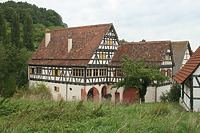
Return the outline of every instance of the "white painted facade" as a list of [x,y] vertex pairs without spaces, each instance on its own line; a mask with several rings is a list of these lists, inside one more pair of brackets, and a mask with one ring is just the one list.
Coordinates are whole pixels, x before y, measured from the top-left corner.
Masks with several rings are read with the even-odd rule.
[[[111,87],[114,85],[109,85],[103,84],[99,86],[100,85],[91,85],[86,86],[76,85],[69,85],[57,83],[46,82],[42,81],[34,81],[30,80],[29,82],[29,86],[35,86],[35,88],[37,84],[41,84],[41,83],[47,86],[50,90],[52,94],[54,100],[60,100],[62,99],[68,101],[80,101],[81,99],[81,89],[83,89],[88,93],[90,89],[94,88],[93,87],[97,88],[97,89],[99,93],[99,101],[102,101],[101,92],[102,94],[102,88],[105,86],[107,89],[107,94],[111,94],[112,95],[111,100],[111,102],[115,103],[115,92],[119,92],[120,94],[120,102],[124,101],[123,100],[123,88],[116,89],[116,88],[111,89]],[[55,87],[59,87],[59,91],[55,90]]]
[[[193,111],[197,112],[200,111],[200,87],[198,82],[200,81],[200,77],[197,76],[200,75],[200,66],[198,66],[198,67],[192,75],[191,74],[192,80],[192,85],[194,86],[190,87],[188,85],[188,81],[187,83],[188,79],[185,83],[184,85],[184,96],[183,101],[187,109],[190,109],[191,107],[191,99],[193,103]],[[193,90],[193,98],[191,98],[191,87]],[[183,91],[181,91],[181,96],[183,92]]]
[[162,94],[163,93],[164,93],[170,90],[171,86],[171,85],[172,84],[158,87],[147,87],[147,92],[145,96],[145,102],[149,103],[150,102],[160,102],[160,97]]
[[189,49],[187,48],[185,52],[185,54],[183,60],[182,65],[180,69],[182,68],[189,59],[190,57]]
[[[198,77],[194,78],[196,77],[193,77],[193,97],[196,98],[200,98],[200,88],[196,88],[195,86],[199,86],[199,83],[197,82],[196,78],[198,79],[198,81],[200,81],[200,77]],[[197,111],[195,112],[200,111],[200,99],[193,99],[193,105],[194,111]],[[198,67],[194,73],[192,74],[195,75],[200,75],[200,66],[198,66]]]

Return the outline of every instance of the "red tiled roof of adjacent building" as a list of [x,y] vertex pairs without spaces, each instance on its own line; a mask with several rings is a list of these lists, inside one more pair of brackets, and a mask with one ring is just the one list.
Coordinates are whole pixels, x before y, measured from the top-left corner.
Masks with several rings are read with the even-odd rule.
[[133,59],[133,60],[137,60],[140,58],[145,58],[147,62],[154,63],[152,64],[158,65],[160,66],[164,59],[166,52],[167,54],[167,50],[169,47],[171,42],[169,41],[154,41],[150,42],[136,42],[122,43],[121,45],[116,52],[110,64],[108,65],[113,66],[121,66],[121,60],[123,56],[123,55],[127,55]]
[[190,58],[178,73],[173,77],[179,84],[181,84],[194,72],[199,65],[200,63],[200,45],[197,50],[193,54]]
[[[71,65],[86,66],[99,46],[105,35],[108,31],[113,25],[111,24],[103,24],[99,25],[85,26],[80,27],[76,27],[61,29],[54,30],[51,34],[51,39],[47,47],[45,47],[45,39],[44,39],[31,59],[28,64],[31,65],[61,65],[59,66]],[[68,54],[68,37],[72,38],[72,48],[70,52]]]

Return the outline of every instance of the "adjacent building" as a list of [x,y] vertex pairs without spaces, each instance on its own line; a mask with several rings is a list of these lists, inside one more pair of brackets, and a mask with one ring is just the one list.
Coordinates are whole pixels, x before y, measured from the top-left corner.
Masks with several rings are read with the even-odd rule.
[[200,111],[200,47],[198,47],[198,48],[195,52],[182,68],[173,78],[180,84],[182,85],[181,94],[181,103],[185,106],[187,110],[194,111]]

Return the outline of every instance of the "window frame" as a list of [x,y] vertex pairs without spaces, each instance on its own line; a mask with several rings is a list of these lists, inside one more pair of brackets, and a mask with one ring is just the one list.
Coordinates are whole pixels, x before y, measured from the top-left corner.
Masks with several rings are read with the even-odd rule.
[[72,76],[75,77],[84,77],[85,71],[84,73],[84,68],[72,68]]

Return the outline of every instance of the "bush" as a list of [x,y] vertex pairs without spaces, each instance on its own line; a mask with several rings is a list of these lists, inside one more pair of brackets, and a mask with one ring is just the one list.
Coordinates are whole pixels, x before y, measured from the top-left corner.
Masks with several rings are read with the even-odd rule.
[[171,88],[169,92],[167,91],[160,96],[161,102],[178,102],[181,95],[181,88],[179,84],[178,83],[174,83]]
[[48,100],[52,99],[52,94],[49,88],[44,85],[46,84],[42,83],[41,84],[37,84],[36,87],[32,86],[29,88],[28,86],[26,90],[26,87],[24,87],[22,88],[17,90],[17,91],[14,95],[15,98],[19,98],[21,97],[34,100],[46,99],[50,99]]

